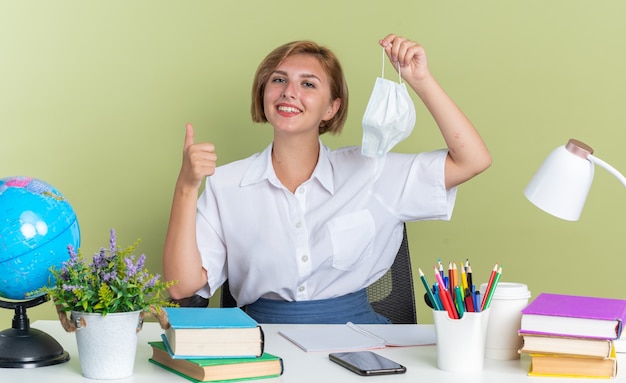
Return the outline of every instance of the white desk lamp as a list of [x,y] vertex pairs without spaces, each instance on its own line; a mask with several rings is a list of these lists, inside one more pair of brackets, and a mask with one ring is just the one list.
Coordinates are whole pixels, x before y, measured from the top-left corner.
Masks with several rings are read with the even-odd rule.
[[575,139],[570,139],[567,144],[559,147],[550,153],[524,191],[524,195],[534,204],[541,209],[552,215],[565,220],[574,221],[579,219],[593,179],[594,171],[594,163],[604,168],[616,177],[626,186],[626,178],[612,166],[593,155],[593,149],[587,145]]

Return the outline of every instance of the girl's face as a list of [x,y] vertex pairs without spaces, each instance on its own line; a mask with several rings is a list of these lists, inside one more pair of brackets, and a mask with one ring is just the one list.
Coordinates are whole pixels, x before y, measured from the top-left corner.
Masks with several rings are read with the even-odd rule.
[[269,78],[264,91],[264,112],[269,123],[277,130],[288,132],[317,132],[321,121],[332,119],[341,104],[339,99],[331,100],[330,86],[328,77],[318,60],[314,56],[303,54],[297,54],[286,58],[282,61]]

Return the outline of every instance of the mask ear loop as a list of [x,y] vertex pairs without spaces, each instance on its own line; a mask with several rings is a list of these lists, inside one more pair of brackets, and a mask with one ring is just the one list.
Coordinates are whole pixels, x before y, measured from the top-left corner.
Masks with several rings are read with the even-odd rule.
[[384,73],[385,57],[385,51],[383,47],[382,50],[382,69],[381,78],[385,79],[384,78]]
[[[383,47],[382,52],[382,69],[381,78],[385,79],[384,78],[384,74],[385,56],[385,51]],[[398,71],[399,79],[399,83],[401,84],[403,83],[402,80],[400,64],[398,61],[397,73]]]

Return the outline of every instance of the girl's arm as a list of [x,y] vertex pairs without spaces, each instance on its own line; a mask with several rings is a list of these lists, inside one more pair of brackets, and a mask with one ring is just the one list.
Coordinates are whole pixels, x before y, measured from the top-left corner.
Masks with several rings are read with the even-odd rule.
[[448,154],[445,167],[445,181],[447,189],[459,185],[487,169],[491,164],[491,156],[486,146],[475,127],[441,87],[429,71],[425,50],[420,44],[392,34],[379,41],[380,45],[384,48],[394,67],[399,63],[402,76],[424,103],[436,122],[448,147]]

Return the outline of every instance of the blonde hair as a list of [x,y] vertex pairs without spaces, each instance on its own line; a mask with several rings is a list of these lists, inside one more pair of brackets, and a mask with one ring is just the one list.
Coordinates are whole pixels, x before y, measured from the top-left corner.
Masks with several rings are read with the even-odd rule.
[[334,135],[340,133],[347,118],[348,98],[348,90],[343,71],[338,59],[332,51],[311,41],[295,41],[283,45],[275,49],[265,57],[258,67],[254,79],[252,89],[252,98],[251,113],[253,122],[267,122],[263,102],[265,87],[270,76],[285,58],[298,54],[306,54],[317,58],[330,81],[331,101],[339,98],[341,102],[336,114],[330,119],[326,121],[321,121],[319,128],[319,135],[329,132]]

